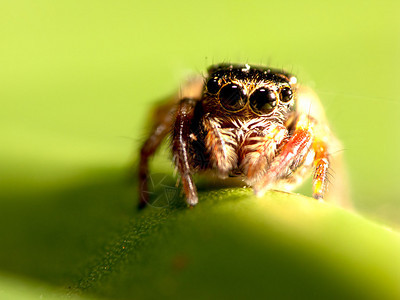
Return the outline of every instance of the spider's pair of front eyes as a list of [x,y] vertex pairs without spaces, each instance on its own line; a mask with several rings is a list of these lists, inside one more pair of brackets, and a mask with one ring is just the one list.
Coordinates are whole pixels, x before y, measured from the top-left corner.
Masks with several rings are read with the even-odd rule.
[[[229,83],[225,85],[220,89],[220,87],[217,80],[213,78],[207,84],[207,89],[210,94],[217,94],[219,91],[219,99],[221,104],[226,110],[235,112],[241,110],[246,104],[248,100],[253,111],[259,114],[267,114],[273,111],[277,104],[278,97],[275,91],[266,87],[262,87],[257,89],[248,97],[240,86],[234,83]],[[280,90],[280,100],[284,102],[289,102],[292,98],[292,91],[289,87],[285,87]]]

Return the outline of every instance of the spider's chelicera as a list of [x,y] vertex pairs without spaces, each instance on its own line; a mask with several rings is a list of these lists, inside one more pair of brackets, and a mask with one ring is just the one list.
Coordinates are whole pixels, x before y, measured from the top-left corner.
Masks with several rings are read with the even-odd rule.
[[173,160],[179,174],[188,205],[193,206],[198,203],[197,189],[192,177],[194,173],[205,170],[212,170],[220,177],[241,176],[246,183],[252,187],[257,195],[262,195],[268,189],[277,187],[289,190],[301,182],[309,171],[313,170],[313,197],[322,200],[327,186],[327,174],[330,162],[330,147],[335,139],[326,124],[318,99],[312,91],[298,85],[295,77],[283,71],[260,66],[220,64],[209,68],[207,77],[189,82],[180,95],[159,108],[155,115],[155,125],[151,134],[142,147],[139,171],[140,189],[140,207],[145,206],[149,199],[146,190],[149,176],[148,161],[166,136],[171,135]]

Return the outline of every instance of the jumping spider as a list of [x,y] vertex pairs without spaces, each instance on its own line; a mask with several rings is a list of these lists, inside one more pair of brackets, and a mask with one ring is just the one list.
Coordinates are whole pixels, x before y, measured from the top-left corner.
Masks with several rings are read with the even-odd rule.
[[219,64],[209,67],[207,78],[201,78],[190,81],[182,90],[180,96],[157,109],[153,131],[142,147],[139,170],[140,207],[145,206],[148,201],[147,184],[149,172],[148,161],[167,135],[171,135],[173,160],[181,179],[188,206],[195,206],[198,202],[198,195],[192,175],[198,171],[212,170],[220,177],[241,176],[248,185],[252,186],[256,195],[262,195],[271,188],[291,190],[303,180],[309,171],[313,171],[313,198],[323,200],[327,185],[327,177],[332,149],[337,147],[337,141],[330,131],[326,123],[323,110],[316,95],[309,89],[298,85],[296,77],[283,71],[259,66],[231,64]]

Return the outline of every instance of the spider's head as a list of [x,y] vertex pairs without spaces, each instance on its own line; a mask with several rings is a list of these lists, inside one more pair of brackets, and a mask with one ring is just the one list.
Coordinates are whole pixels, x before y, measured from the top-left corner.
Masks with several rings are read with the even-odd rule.
[[220,105],[223,110],[232,113],[238,113],[243,111],[260,116],[267,116],[271,115],[278,110],[287,109],[293,105],[295,100],[295,92],[296,78],[288,73],[274,69],[255,66],[246,65],[219,64],[209,68],[204,91],[206,98]]

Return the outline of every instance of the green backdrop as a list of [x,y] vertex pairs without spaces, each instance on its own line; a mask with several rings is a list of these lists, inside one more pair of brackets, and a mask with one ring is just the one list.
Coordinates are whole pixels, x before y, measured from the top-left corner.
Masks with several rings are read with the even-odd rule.
[[[332,295],[361,295],[361,285],[379,278],[373,298],[383,291],[400,292],[388,278],[400,278],[399,263],[389,248],[400,249],[397,234],[379,230],[365,219],[329,206],[334,216],[331,221],[317,219],[327,209],[304,198],[283,198],[274,192],[264,200],[254,199],[249,191],[233,190],[224,203],[224,190],[215,196],[203,188],[203,206],[190,214],[178,204],[166,209],[150,209],[141,215],[134,210],[136,199],[136,182],[127,178],[128,169],[145,137],[149,111],[154,103],[177,90],[184,78],[191,74],[202,72],[211,64],[221,62],[246,62],[284,68],[296,74],[300,82],[313,87],[320,96],[333,129],[342,142],[350,176],[351,195],[356,208],[366,218],[395,229],[400,227],[399,141],[400,117],[399,91],[400,74],[400,4],[395,1],[335,1],[333,5],[315,1],[171,1],[0,1],[0,188],[0,296],[14,298],[61,297],[65,294],[97,297],[148,298],[152,289],[165,296],[192,295],[197,286],[188,280],[195,280],[204,291],[197,296],[230,296],[228,287],[244,285],[243,294],[236,293],[232,296],[261,295],[307,296],[314,288],[299,275],[309,276],[321,287],[315,291]],[[367,249],[364,262],[356,263],[350,246],[345,250],[347,263],[366,267],[355,272],[338,271],[336,262],[345,263],[333,252],[307,267],[300,264],[325,247],[330,250],[345,234],[345,239],[364,237]],[[173,186],[172,170],[165,147],[156,158],[152,172],[166,174]],[[208,257],[220,258],[214,251],[234,248],[231,259],[239,266]],[[270,221],[251,222],[258,214],[257,204],[263,206]],[[181,228],[180,221],[196,226],[206,223],[205,233]],[[271,289],[247,289],[252,283],[263,284],[262,275],[271,283]],[[340,279],[343,274],[352,280],[361,274],[367,279],[351,286]],[[365,261],[379,259],[379,255],[387,255],[387,261],[374,261],[384,269],[365,266]],[[224,269],[253,274],[248,280],[240,280]],[[162,262],[172,256],[173,270],[164,270]],[[292,264],[288,263],[297,253],[289,251],[295,245],[300,258]],[[277,271],[278,275],[255,269],[257,265]],[[211,278],[203,267],[208,264],[215,265]],[[294,220],[304,225],[297,236]],[[300,190],[302,194],[310,195],[310,185]],[[134,247],[124,255],[124,242]],[[115,268],[107,272],[98,272],[102,266]],[[319,226],[324,229],[317,233],[308,231]],[[325,229],[332,233],[332,240],[322,238],[327,237]],[[282,293],[291,286],[298,292]],[[247,252],[241,260],[233,254]],[[189,239],[181,252],[175,250]],[[311,206],[312,213],[298,203]],[[164,241],[174,241],[162,248]]]

